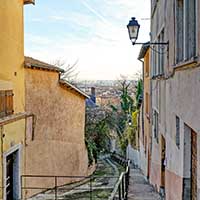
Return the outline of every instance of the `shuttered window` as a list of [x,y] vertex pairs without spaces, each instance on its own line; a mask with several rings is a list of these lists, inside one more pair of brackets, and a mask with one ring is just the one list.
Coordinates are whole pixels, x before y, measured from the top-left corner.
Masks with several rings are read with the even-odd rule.
[[181,61],[186,61],[196,56],[196,35],[197,31],[196,22],[196,0],[176,0],[176,63],[183,62]]
[[14,110],[13,109],[13,91],[11,90],[2,90],[4,91],[0,91],[0,117],[8,116],[9,115],[13,114]]

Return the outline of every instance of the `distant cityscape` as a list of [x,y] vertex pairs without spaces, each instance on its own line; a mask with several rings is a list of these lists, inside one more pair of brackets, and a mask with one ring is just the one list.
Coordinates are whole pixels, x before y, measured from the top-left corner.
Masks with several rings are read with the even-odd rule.
[[[78,88],[79,88],[86,93],[86,94],[91,95],[91,88],[93,88],[95,93],[96,99],[96,104],[101,106],[105,106],[111,104],[116,106],[120,104],[120,98],[121,94],[120,87],[120,81],[118,80],[83,80],[85,81],[81,81],[76,84]],[[129,95],[133,97],[134,97],[136,86],[137,81],[135,80],[127,80],[127,83],[130,83],[129,90]]]

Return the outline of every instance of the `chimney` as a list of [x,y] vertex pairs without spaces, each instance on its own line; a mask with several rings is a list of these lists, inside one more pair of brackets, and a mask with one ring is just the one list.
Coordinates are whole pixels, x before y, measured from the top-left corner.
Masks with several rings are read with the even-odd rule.
[[95,96],[95,87],[91,87],[91,95],[94,96]]
[[95,91],[95,87],[91,87],[91,93],[90,97],[91,95],[91,99],[95,104],[96,102],[96,96]]

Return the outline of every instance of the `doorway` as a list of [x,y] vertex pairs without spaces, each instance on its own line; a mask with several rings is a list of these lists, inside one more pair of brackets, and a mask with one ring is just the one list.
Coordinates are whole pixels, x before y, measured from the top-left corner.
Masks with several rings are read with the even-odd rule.
[[192,129],[191,134],[191,200],[197,200],[197,135]]
[[161,184],[160,191],[163,197],[164,195],[165,197],[165,176],[166,160],[165,161],[166,154],[166,143],[165,139],[163,135],[161,135]]
[[20,199],[20,151],[18,147],[14,147],[8,152],[4,154],[4,199],[7,200],[15,200]]
[[184,152],[183,179],[183,200],[197,200],[197,133],[190,128],[190,127],[185,124],[184,127]]

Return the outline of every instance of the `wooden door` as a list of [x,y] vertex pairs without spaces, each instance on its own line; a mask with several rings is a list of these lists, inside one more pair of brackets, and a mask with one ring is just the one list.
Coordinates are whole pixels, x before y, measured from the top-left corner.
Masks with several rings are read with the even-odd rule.
[[192,130],[191,139],[191,199],[193,200],[197,200],[197,134],[193,131]]

